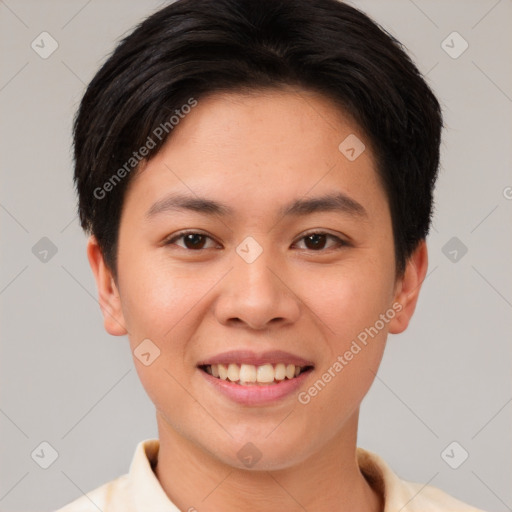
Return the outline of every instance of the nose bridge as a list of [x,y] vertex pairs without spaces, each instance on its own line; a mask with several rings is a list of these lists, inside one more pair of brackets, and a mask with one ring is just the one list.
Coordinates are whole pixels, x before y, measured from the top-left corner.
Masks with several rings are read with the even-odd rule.
[[270,250],[264,250],[262,246],[251,237],[247,237],[236,249],[237,256],[234,263],[233,287],[233,291],[244,304],[262,310],[272,308],[278,297],[282,292],[275,276],[269,269],[273,255],[275,263],[275,255],[271,254]]
[[[258,298],[259,295],[267,301],[274,298],[274,296],[280,292],[276,278],[269,268],[272,258],[269,251],[264,251],[253,260],[247,260],[242,257],[235,264],[234,270],[236,275],[235,279],[235,283],[240,284],[240,291],[242,296]],[[277,259],[274,258],[274,264]]]
[[283,283],[278,269],[276,256],[272,251],[264,249],[253,237],[247,237],[236,249],[236,254],[233,255],[233,267],[223,285],[217,304],[216,313],[220,322],[224,323],[233,322],[242,322],[253,328],[262,329],[268,327],[269,323],[278,319],[282,322],[296,321],[299,313],[298,301],[290,291]]

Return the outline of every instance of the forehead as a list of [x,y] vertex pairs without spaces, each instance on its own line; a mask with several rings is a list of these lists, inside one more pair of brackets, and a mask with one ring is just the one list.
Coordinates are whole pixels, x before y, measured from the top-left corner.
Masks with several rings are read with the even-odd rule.
[[213,94],[198,100],[196,105],[175,127],[159,153],[138,171],[127,195],[136,194],[139,204],[163,200],[165,194],[171,191],[193,196],[207,197],[233,206],[232,211],[236,214],[241,214],[250,207],[252,212],[272,204],[283,212],[283,203],[290,205],[291,199],[310,195],[323,196],[329,193],[341,193],[362,204],[361,198],[384,195],[377,174],[370,143],[355,122],[328,99],[314,92],[288,89],[289,90]]

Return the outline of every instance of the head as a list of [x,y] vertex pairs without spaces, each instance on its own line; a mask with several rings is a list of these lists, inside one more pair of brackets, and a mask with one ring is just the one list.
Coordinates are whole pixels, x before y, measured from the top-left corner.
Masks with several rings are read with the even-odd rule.
[[[437,100],[399,43],[361,12],[336,0],[217,0],[214,13],[208,0],[179,0],[149,17],[122,41],[88,86],[74,125],[75,173],[81,226],[91,235],[87,253],[97,282],[106,330],[113,335],[128,334],[141,381],[158,411],[159,426],[177,432],[197,448],[231,465],[241,465],[235,451],[249,441],[260,448],[264,467],[283,467],[305,460],[354,420],[361,402],[369,388],[379,365],[388,333],[403,332],[412,316],[427,267],[426,239],[432,213],[432,197],[439,161],[441,114]],[[295,361],[305,371],[293,393],[271,403],[246,404],[223,395],[206,373],[211,363],[238,359],[275,363]],[[136,354],[143,339],[150,341],[152,364],[143,364]],[[271,436],[267,435],[292,408],[295,413]]]

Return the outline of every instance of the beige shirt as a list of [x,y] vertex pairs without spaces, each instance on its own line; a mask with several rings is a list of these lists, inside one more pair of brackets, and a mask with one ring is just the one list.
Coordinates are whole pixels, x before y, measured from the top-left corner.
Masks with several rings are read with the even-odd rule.
[[[128,473],[101,486],[60,509],[57,512],[128,512],[180,512],[178,508],[169,500],[154,473],[152,467],[156,463],[159,446],[159,439],[148,439],[138,444]],[[361,470],[372,487],[384,497],[384,512],[484,512],[460,501],[433,487],[401,480],[378,455],[357,447],[358,462]],[[190,512],[195,509],[190,507]]]

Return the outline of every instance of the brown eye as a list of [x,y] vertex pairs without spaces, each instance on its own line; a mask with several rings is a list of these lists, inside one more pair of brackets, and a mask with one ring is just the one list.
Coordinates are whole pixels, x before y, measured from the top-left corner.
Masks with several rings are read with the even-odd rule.
[[[338,237],[327,233],[317,232],[319,233],[312,233],[308,234],[302,238],[299,242],[304,241],[305,248],[312,251],[321,252],[325,249],[330,249],[338,247],[342,247],[348,245],[348,244]],[[329,239],[333,240],[334,244],[326,247]]]
[[307,248],[315,250],[316,249],[322,249],[325,247],[326,239],[327,238],[325,234],[312,234],[305,237],[303,238],[305,239]]
[[[176,245],[181,248],[193,251],[195,250],[198,251],[204,249],[208,249],[205,246],[209,240],[213,240],[209,236],[196,232],[186,232],[177,235],[165,242],[165,245]],[[181,241],[182,239],[182,243],[177,243],[177,241]]]
[[191,233],[183,236],[184,241],[185,245],[188,249],[202,249],[205,243],[205,241],[206,237],[203,235],[195,233]]

